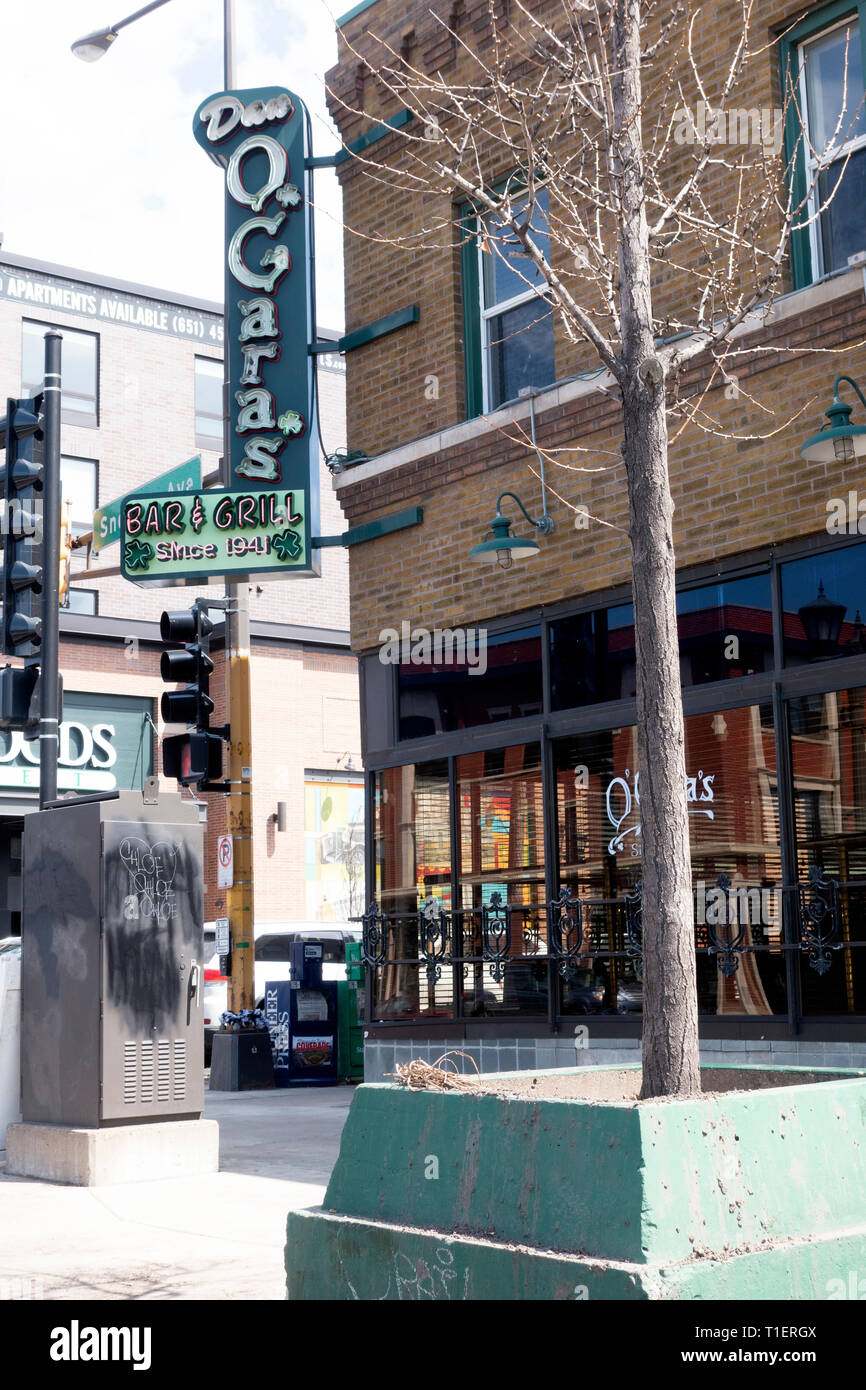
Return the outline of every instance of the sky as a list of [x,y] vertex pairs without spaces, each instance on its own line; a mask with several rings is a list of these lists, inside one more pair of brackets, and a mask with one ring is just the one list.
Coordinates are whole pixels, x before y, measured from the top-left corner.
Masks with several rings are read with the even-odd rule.
[[[2,250],[170,291],[222,302],[224,291],[223,205],[225,176],[197,144],[192,133],[193,115],[203,99],[223,90],[223,0],[173,0],[120,31],[109,52],[95,63],[83,63],[69,51],[72,41],[140,9],[146,0],[4,0],[2,28],[3,69],[0,102],[4,136],[0,143],[0,227]],[[340,146],[324,104],[324,73],[337,60],[334,21],[352,2],[330,11],[324,0],[234,0],[236,87],[282,86],[305,100],[312,117],[314,155],[330,154]],[[341,330],[344,322],[339,188],[333,172],[325,170],[315,172],[316,238],[319,327]]]

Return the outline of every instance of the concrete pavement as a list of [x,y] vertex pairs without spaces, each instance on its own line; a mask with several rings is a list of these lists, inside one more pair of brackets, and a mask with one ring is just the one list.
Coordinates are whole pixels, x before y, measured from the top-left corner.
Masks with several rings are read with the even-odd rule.
[[283,1252],[287,1212],[321,1203],[355,1088],[343,1086],[322,1089],[206,1094],[205,1115],[220,1124],[220,1172],[209,1176],[93,1188],[65,1187],[8,1175],[0,1162],[0,1299],[28,1296],[50,1299],[282,1299],[285,1295]]

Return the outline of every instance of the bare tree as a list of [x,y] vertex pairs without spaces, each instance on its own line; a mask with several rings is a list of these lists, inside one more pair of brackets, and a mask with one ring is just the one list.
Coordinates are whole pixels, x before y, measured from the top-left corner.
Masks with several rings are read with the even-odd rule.
[[[455,199],[464,199],[475,209],[490,249],[518,270],[512,248],[519,248],[542,313],[555,312],[566,332],[608,374],[600,384],[621,406],[637,651],[637,707],[642,825],[644,956],[643,1097],[700,1091],[693,912],[668,453],[669,430],[700,419],[704,428],[716,428],[704,405],[709,387],[727,378],[746,327],[750,354],[762,349],[754,339],[784,281],[791,232],[817,216],[810,201],[815,181],[795,204],[781,148],[782,118],[798,100],[798,73],[790,73],[781,92],[769,92],[769,50],[753,39],[753,0],[730,0],[706,13],[679,2],[672,10],[640,0],[511,1],[510,11],[490,0],[489,40],[480,52],[444,23],[457,52],[456,78],[423,71],[389,41],[369,34],[355,57],[383,97],[395,97],[417,117],[396,137],[397,152],[378,162],[374,150],[354,156],[366,177],[425,199],[423,225],[402,237],[383,237],[360,227],[357,234],[410,250],[455,245],[461,234]],[[725,63],[702,73],[695,36],[708,24],[732,36]],[[821,172],[855,116],[847,101],[824,151],[810,151]],[[344,91],[330,93],[333,113],[379,119]],[[702,386],[690,395],[680,390],[684,369],[698,358],[705,367]],[[538,235],[538,199],[546,191],[549,243]],[[754,108],[755,91],[774,98],[773,108]],[[675,289],[658,290],[660,266]]]

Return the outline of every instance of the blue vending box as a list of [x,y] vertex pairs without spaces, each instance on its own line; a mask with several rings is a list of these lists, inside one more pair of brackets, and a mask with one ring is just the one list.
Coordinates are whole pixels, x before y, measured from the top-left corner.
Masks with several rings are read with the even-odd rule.
[[282,1087],[292,1085],[335,1085],[338,1079],[337,983],[321,980],[323,948],[321,942],[303,941],[291,945],[291,980],[265,984],[265,1015],[272,1038],[275,1086]]

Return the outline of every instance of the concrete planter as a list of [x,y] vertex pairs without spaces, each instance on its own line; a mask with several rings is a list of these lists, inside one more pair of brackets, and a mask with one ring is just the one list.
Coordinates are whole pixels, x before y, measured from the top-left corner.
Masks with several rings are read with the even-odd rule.
[[[821,1299],[853,1270],[866,1274],[866,1071],[705,1067],[705,1088],[732,1083],[759,1089],[714,1092],[696,1100],[642,1102],[463,1092],[409,1091],[393,1085],[364,1085],[355,1096],[323,1208],[289,1215],[286,1259],[289,1298],[306,1299]],[[546,1076],[589,1079],[618,1068],[580,1068]],[[482,1078],[504,1089],[519,1077]]]

